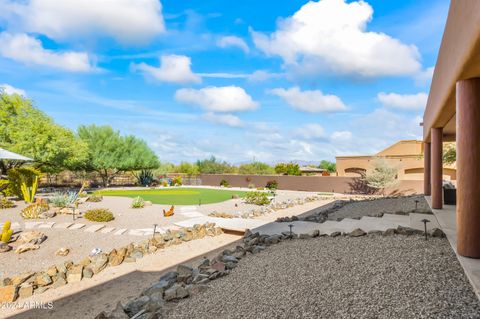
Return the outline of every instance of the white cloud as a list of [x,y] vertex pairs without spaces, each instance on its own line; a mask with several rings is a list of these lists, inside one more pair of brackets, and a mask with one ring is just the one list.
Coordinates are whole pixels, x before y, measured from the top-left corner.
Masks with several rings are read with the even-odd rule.
[[301,127],[300,127],[295,130],[296,135],[306,139],[324,139],[326,136],[324,128],[321,125],[312,123],[313,124],[306,124]]
[[191,61],[190,57],[181,55],[162,55],[160,58],[160,67],[154,67],[143,63],[137,64],[133,64],[132,67],[135,70],[140,70],[143,74],[160,81],[166,82],[183,84],[188,83],[200,83],[202,78],[191,71]]
[[250,95],[247,94],[243,88],[235,86],[230,86],[218,87],[212,86],[200,89],[186,89],[186,88],[177,90],[175,94],[175,98],[177,101],[189,104],[199,105],[206,110],[214,112],[231,112],[244,111],[256,109],[259,105],[259,103],[253,100]]
[[43,34],[55,40],[67,40],[73,37],[110,36],[123,43],[141,43],[147,41],[156,35],[166,31],[162,14],[162,4],[157,0],[34,0],[30,0],[20,3],[10,0],[0,1],[3,11],[0,15],[0,19],[7,20],[10,25],[19,28],[24,31]]
[[14,87],[8,84],[0,84],[0,90],[9,95],[16,94],[26,97],[27,96],[25,91],[21,89]]
[[51,50],[45,49],[40,41],[25,34],[11,34],[3,31],[0,35],[0,55],[4,57],[30,65],[37,65],[50,67],[72,72],[87,72],[95,70],[91,63],[88,54],[84,52],[67,51],[57,52]]
[[420,55],[416,46],[404,44],[400,41],[384,33],[367,31],[366,26],[372,20],[373,10],[369,4],[363,1],[356,1],[347,3],[343,0],[321,0],[317,2],[311,1],[304,5],[292,16],[280,21],[277,26],[277,30],[271,34],[267,34],[251,31],[255,45],[267,55],[276,55],[281,57],[286,65],[292,67],[298,72],[306,74],[317,74],[327,69],[338,74],[351,74],[363,77],[370,77],[400,75],[412,75],[419,71],[421,66],[419,62]]
[[334,95],[325,95],[319,90],[308,90],[302,91],[297,87],[293,87],[289,89],[278,88],[270,90],[269,93],[276,95],[282,98],[292,107],[300,111],[313,113],[324,112],[338,112],[347,110],[347,107],[339,97]]
[[280,78],[284,76],[284,74],[280,73],[272,73],[262,70],[257,70],[248,76],[248,81],[253,82],[262,82],[267,80],[276,78]]
[[223,36],[217,41],[217,45],[221,48],[235,47],[239,48],[245,52],[247,54],[250,50],[248,46],[245,41],[241,38],[236,36]]
[[415,83],[419,86],[429,86],[432,80],[435,67],[430,67],[423,70],[419,72],[419,73],[415,75]]
[[203,115],[203,118],[209,122],[228,126],[233,127],[242,127],[243,123],[240,118],[234,115],[228,114],[216,114],[212,112],[210,112]]
[[331,136],[332,141],[336,142],[337,141],[343,141],[348,140],[352,138],[352,133],[349,131],[336,131],[332,133]]
[[409,94],[386,93],[382,92],[377,95],[378,100],[386,107],[394,108],[406,110],[422,110],[425,108],[427,101],[429,95],[425,93]]

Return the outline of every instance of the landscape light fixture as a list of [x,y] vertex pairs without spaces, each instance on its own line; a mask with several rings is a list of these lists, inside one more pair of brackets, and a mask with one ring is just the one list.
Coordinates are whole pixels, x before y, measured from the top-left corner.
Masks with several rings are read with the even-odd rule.
[[417,211],[419,200],[415,200],[415,211]]
[[294,238],[293,237],[293,233],[292,230],[294,226],[293,224],[289,224],[288,227],[289,225],[290,239]]
[[152,240],[154,237],[156,232],[157,224],[154,224],[153,232],[152,236]]
[[424,230],[425,238],[426,242],[428,240],[427,229],[427,223],[430,222],[428,219],[423,219],[420,221],[424,223]]

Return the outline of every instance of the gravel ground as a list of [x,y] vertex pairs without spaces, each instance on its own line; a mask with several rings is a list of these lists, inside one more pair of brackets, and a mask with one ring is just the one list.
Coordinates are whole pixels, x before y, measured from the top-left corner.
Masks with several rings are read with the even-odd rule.
[[431,239],[427,242],[416,236],[373,237],[373,236],[358,238],[339,237],[289,241],[270,247],[264,252],[243,259],[230,275],[210,283],[210,289],[201,294],[181,301],[170,314],[169,318],[480,318],[480,303],[476,297],[446,239]]
[[410,212],[415,210],[415,200],[418,200],[417,213],[432,213],[427,202],[423,196],[407,196],[409,197],[387,198],[379,198],[374,200],[360,201],[349,203],[328,216],[328,219],[332,220],[336,220],[339,218],[349,218],[360,217],[373,214],[384,213]]

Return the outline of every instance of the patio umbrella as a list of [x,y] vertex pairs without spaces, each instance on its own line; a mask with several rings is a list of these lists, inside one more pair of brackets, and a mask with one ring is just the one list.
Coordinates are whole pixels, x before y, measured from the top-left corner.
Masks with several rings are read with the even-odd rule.
[[12,160],[25,161],[33,161],[33,159],[17,154],[4,149],[0,148],[0,159]]

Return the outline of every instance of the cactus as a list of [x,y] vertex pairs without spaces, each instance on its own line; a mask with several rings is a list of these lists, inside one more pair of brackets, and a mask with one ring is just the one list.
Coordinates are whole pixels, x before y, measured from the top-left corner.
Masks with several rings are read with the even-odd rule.
[[32,203],[34,199],[37,190],[38,184],[38,176],[35,176],[31,187],[28,187],[25,181],[22,181],[21,186],[21,190],[24,200],[28,203]]
[[13,233],[13,230],[9,228],[11,227],[11,221],[6,221],[3,226],[2,232],[1,234],[0,241],[4,243],[8,243],[10,240]]
[[40,214],[48,210],[48,204],[40,203],[36,203],[28,206],[22,210],[21,215],[23,218],[28,219],[36,219],[40,218]]

